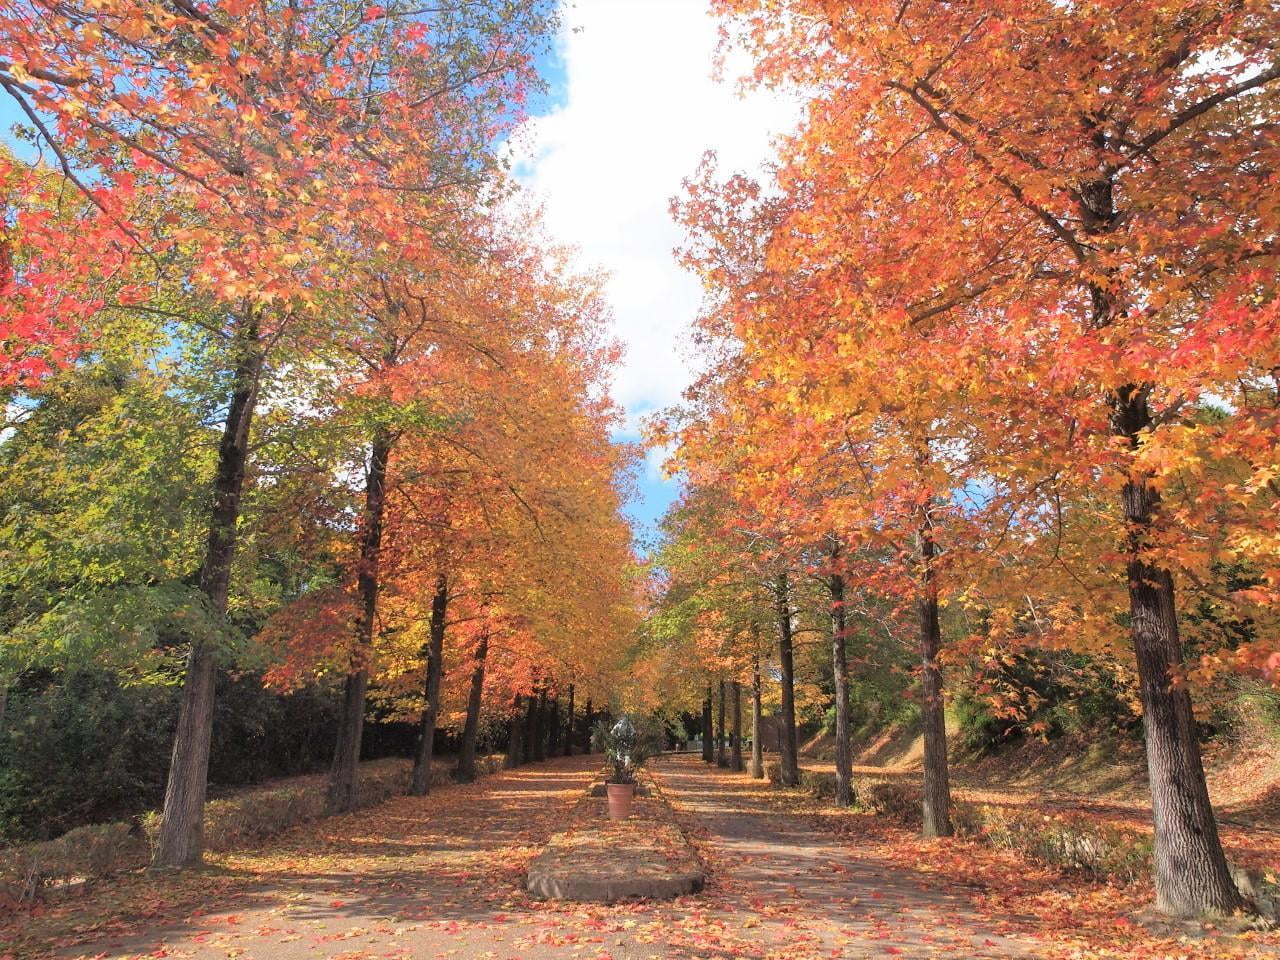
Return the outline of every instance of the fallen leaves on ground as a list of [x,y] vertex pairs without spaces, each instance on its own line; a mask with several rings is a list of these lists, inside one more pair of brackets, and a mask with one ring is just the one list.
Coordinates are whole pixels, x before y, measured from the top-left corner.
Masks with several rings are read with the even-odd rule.
[[663,903],[582,904],[533,901],[523,893],[524,870],[551,834],[565,827],[596,770],[589,758],[573,758],[510,771],[473,785],[446,787],[425,798],[400,798],[370,810],[299,827],[262,850],[219,857],[203,872],[180,875],[128,875],[79,899],[54,903],[0,922],[0,958],[158,957],[292,960],[302,957],[481,960],[630,960],[745,957],[766,960],[871,957],[1101,957],[1128,960],[1259,956],[1280,947],[1276,934],[1215,938],[1213,930],[1153,931],[1133,919],[1150,896],[1150,888],[1099,886],[966,841],[924,841],[880,818],[840,811],[689,759],[659,762],[656,770],[683,829],[703,858],[710,877],[706,893]]

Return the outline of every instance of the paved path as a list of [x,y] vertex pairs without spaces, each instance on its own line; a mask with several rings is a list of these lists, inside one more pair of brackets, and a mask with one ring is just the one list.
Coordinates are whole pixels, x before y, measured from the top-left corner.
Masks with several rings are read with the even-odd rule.
[[875,849],[851,849],[810,819],[780,812],[774,792],[762,784],[682,756],[657,765],[667,794],[678,806],[692,814],[705,832],[704,850],[715,876],[718,907],[727,916],[754,917],[758,923],[751,936],[761,957],[789,945],[805,945],[808,955],[832,957],[934,956],[985,957],[1037,956],[1030,946],[1004,936],[974,910],[970,895],[937,889],[930,875],[900,866]]
[[498,775],[469,786],[444,788],[427,798],[399,798],[377,808],[299,828],[260,852],[223,858],[208,872],[179,879],[133,876],[93,892],[84,902],[56,907],[34,921],[0,926],[0,957],[59,957],[278,960],[382,958],[389,960],[621,960],[758,958],[762,960],[875,957],[981,957],[1020,955],[1018,945],[985,928],[964,893],[937,891],[929,876],[886,861],[881,855],[844,845],[821,826],[773,807],[778,795],[744,777],[707,767],[695,758],[663,759],[655,769],[713,870],[706,893],[663,904],[586,905],[533,902],[522,893],[523,869],[591,781],[600,758],[559,759]]

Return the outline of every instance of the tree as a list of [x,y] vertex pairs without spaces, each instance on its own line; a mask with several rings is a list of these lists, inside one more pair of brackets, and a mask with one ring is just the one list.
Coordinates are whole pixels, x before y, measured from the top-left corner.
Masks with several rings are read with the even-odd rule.
[[[1105,538],[1122,544],[1111,573],[1127,595],[1123,617],[1140,677],[1155,817],[1157,904],[1172,913],[1230,912],[1241,902],[1226,870],[1204,783],[1180,642],[1174,575],[1196,590],[1211,559],[1196,545],[1202,534],[1223,553],[1267,566],[1271,538],[1244,536],[1272,466],[1254,439],[1271,419],[1258,401],[1275,341],[1276,205],[1258,198],[1258,176],[1276,166],[1274,123],[1280,74],[1270,42],[1278,14],[1271,3],[1059,4],[1018,1],[948,8],[886,2],[846,7],[802,0],[784,5],[728,0],[720,4],[758,55],[762,79],[796,82],[813,95],[805,127],[784,149],[768,255],[769,266],[827,299],[826,323],[805,328],[804,373],[785,376],[792,388],[825,361],[844,371],[861,348],[906,339],[910,330],[929,343],[928,353],[901,353],[972,422],[996,411],[963,454],[1008,506],[1004,519],[1034,530],[1036,511],[1058,513],[1063,502],[1098,511]],[[1248,480],[1224,497],[1206,485],[1175,514],[1165,508],[1164,491],[1196,476],[1196,455],[1208,451],[1239,463]],[[1195,423],[1187,413],[1213,394],[1232,398],[1233,411],[1218,424]],[[803,390],[808,410],[840,401],[831,379],[815,375]],[[1269,653],[1254,642],[1229,657],[1245,669],[1260,669]],[[1266,574],[1232,602],[1246,606],[1270,593]],[[1100,483],[1113,493],[1109,503],[1083,494]],[[1224,522],[1241,530],[1239,537],[1209,531]]]

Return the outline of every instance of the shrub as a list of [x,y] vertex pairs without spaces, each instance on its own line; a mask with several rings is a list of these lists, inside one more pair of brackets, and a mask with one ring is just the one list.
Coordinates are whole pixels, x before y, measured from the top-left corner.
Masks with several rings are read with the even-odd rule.
[[648,718],[634,720],[625,714],[615,722],[610,718],[601,719],[593,729],[592,738],[593,748],[606,754],[606,761],[610,768],[609,782],[617,784],[635,783],[637,774],[649,758],[661,752],[664,742],[664,727],[658,722]]
[[799,772],[799,787],[821,799],[833,799],[836,795],[836,776],[834,772],[816,771],[801,768]]
[[1047,814],[1036,810],[960,802],[955,805],[953,820],[958,832],[977,836],[994,846],[1014,850],[1044,864],[1084,871],[1099,879],[1131,882],[1149,874],[1152,868],[1152,839],[1141,831],[1103,821],[1085,814],[1068,812]]
[[[1014,850],[1027,857],[1052,866],[1081,870],[1101,880],[1131,882],[1150,874],[1152,867],[1152,844],[1150,836],[1140,830],[1108,822],[1085,813],[1065,812],[1047,814],[1039,810],[960,800],[953,803],[952,818],[957,834],[972,836],[997,847]],[[855,783],[857,803],[861,809],[889,817],[913,829],[922,823],[923,792],[919,784],[896,781],[863,781]],[[819,797],[834,797],[835,774],[801,769],[800,787]],[[776,782],[777,764],[766,770]]]
[[16,683],[10,695],[0,747],[0,836],[14,840],[46,839],[88,822],[117,818],[157,802],[164,786],[166,760],[171,740],[172,696],[167,687],[125,686],[108,674],[77,670],[65,675],[29,674]]
[[891,817],[907,825],[916,826],[922,822],[923,791],[918,785],[894,782],[873,782],[869,784],[861,785],[857,792],[858,805],[875,813]]
[[149,859],[149,847],[143,832],[135,825],[127,823],[112,823],[77,828],[54,840],[0,850],[0,887],[11,899],[21,900],[33,898],[44,885],[68,881],[76,877],[104,877],[145,866]]
[[[44,887],[76,878],[97,879],[146,866],[160,826],[160,812],[152,811],[139,817],[136,823],[121,822],[77,828],[54,840],[0,849],[0,890],[13,900],[31,899]],[[321,776],[304,781],[247,790],[229,797],[209,801],[205,808],[205,846],[211,853],[250,848],[294,826],[322,818],[326,813],[327,781]],[[411,769],[409,760],[377,760],[362,765],[358,807],[374,806],[406,792]],[[477,759],[477,775],[484,776],[502,769],[502,756],[492,755]],[[442,786],[452,781],[451,770],[439,764],[433,768],[432,786]]]

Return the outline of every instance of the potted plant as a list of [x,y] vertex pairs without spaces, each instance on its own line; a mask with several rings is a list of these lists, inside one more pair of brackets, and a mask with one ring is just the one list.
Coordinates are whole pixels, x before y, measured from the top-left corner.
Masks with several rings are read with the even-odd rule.
[[606,785],[609,818],[614,821],[629,818],[633,803],[638,772],[654,752],[653,740],[638,728],[628,715],[623,715],[615,724],[603,719],[595,728],[593,739],[596,749],[604,752],[608,766]]

